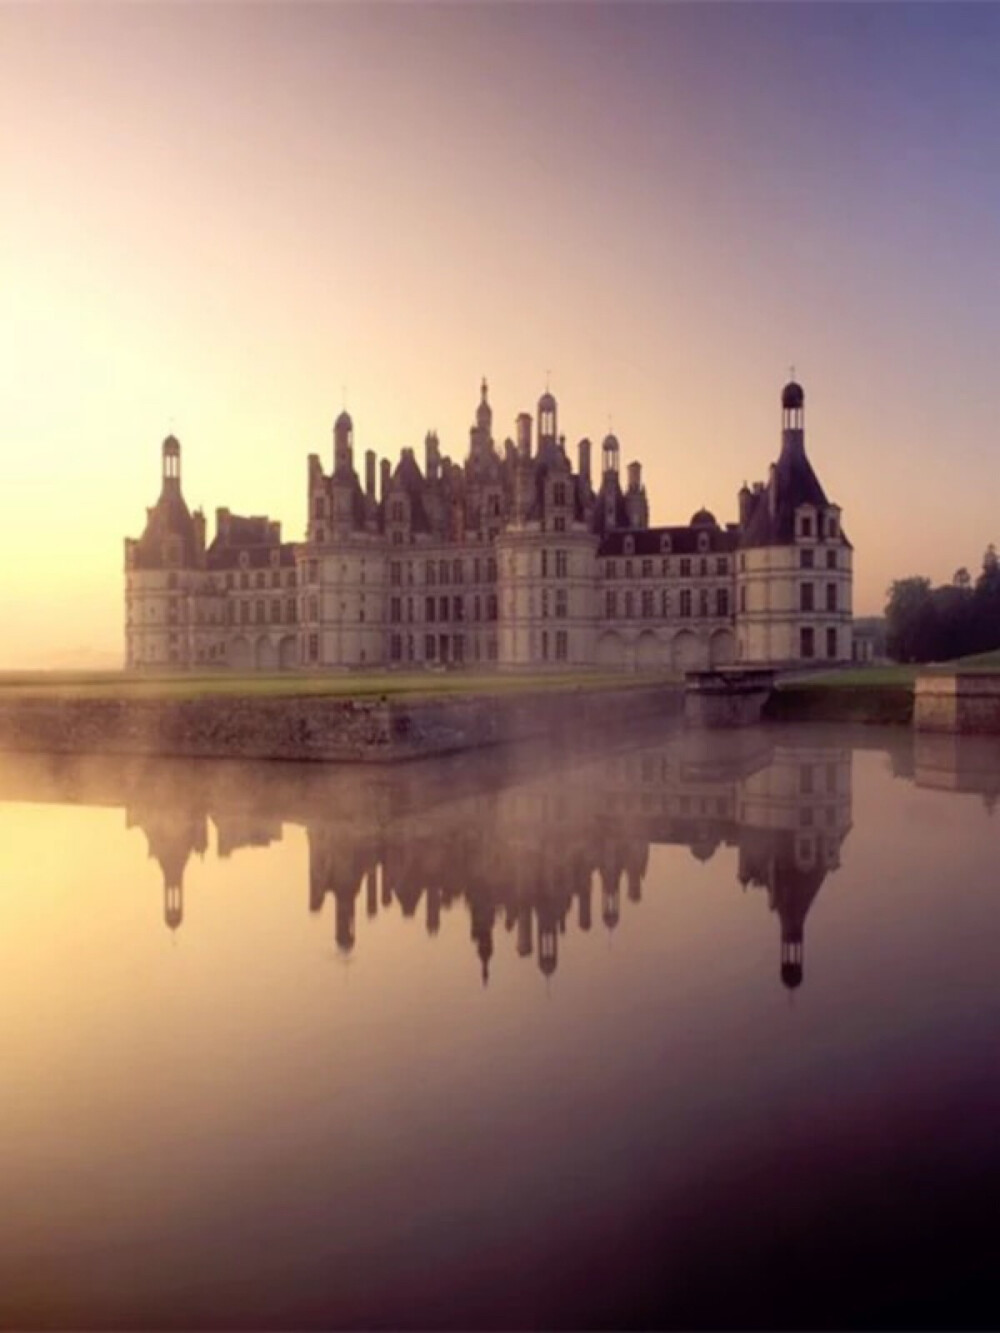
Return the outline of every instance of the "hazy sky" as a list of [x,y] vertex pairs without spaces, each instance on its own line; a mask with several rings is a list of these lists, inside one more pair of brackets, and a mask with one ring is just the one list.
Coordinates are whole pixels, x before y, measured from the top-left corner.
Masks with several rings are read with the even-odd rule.
[[602,437],[611,418],[626,460],[641,458],[655,522],[685,521],[701,503],[732,520],[739,483],[763,477],[778,447],[779,391],[791,362],[806,387],[808,450],[856,545],[856,611],[877,612],[892,577],[917,572],[944,579],[1000,537],[996,472],[1000,269],[1000,6],[981,5],[295,4],[6,4],[0,8],[0,325],[2,666],[121,655],[122,537],[138,534],[159,488],[159,443],[171,428],[181,438],[188,503],[280,517],[289,538],[303,535],[307,452],[332,459],[331,426],[346,393],[358,446],[394,455],[435,425],[452,457],[463,457],[482,372],[488,374],[499,439],[551,380],[568,440]]

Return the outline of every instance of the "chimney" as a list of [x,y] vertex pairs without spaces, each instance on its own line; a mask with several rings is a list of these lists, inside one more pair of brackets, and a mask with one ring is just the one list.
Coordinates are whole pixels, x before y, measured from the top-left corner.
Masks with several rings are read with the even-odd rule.
[[367,499],[373,503],[376,499],[376,452],[369,448],[365,453],[365,490]]
[[776,518],[777,500],[777,483],[776,479],[777,469],[776,465],[772,463],[770,469],[768,487],[768,496],[769,514],[772,519]]
[[578,447],[578,471],[581,478],[588,486],[591,482],[591,443],[589,439],[585,438],[580,440]]
[[381,493],[380,497],[383,502],[387,500],[391,476],[391,465],[389,459],[382,459],[380,466],[380,489]]
[[529,413],[520,413],[516,420],[516,433],[518,452],[521,458],[530,460],[532,445],[532,419]]
[[439,475],[440,455],[438,436],[435,431],[429,431],[425,437],[425,476],[430,481],[436,481]]
[[633,462],[628,465],[627,473],[628,477],[628,492],[635,493],[641,489],[641,462]]
[[739,523],[741,527],[745,527],[749,519],[751,510],[752,498],[752,494],[745,481],[738,494],[738,503]]

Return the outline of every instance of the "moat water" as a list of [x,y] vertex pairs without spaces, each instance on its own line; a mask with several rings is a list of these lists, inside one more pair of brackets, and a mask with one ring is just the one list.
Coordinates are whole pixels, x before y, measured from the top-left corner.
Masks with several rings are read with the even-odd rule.
[[79,1328],[997,1327],[1000,1159],[1000,743],[877,731],[777,728],[733,733],[648,735],[603,748],[490,751],[387,771],[7,757],[0,761],[0,1180],[0,1326]]

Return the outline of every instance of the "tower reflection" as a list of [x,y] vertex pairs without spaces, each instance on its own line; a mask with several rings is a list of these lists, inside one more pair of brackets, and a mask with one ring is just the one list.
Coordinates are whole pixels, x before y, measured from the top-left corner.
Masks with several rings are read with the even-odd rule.
[[516,956],[533,959],[546,979],[556,974],[566,930],[617,929],[624,914],[641,909],[654,848],[685,847],[700,862],[731,852],[733,882],[764,890],[780,927],[779,975],[786,988],[797,988],[804,979],[806,918],[821,888],[839,866],[842,846],[851,828],[852,750],[791,731],[762,729],[742,732],[674,732],[647,744],[623,743],[616,749],[564,754],[551,745],[536,753],[497,751],[387,771],[330,769],[318,766],[104,762],[36,757],[21,767],[23,783],[73,802],[125,805],[127,827],[141,829],[162,874],[165,924],[175,932],[184,920],[184,874],[192,855],[205,856],[213,823],[219,857],[280,841],[286,823],[304,828],[308,849],[308,910],[330,913],[335,944],[345,956],[358,948],[359,914],[372,926],[387,909],[421,919],[429,936],[440,931],[443,915],[458,908],[468,913],[469,935],[484,985],[494,967],[498,935],[507,935]]

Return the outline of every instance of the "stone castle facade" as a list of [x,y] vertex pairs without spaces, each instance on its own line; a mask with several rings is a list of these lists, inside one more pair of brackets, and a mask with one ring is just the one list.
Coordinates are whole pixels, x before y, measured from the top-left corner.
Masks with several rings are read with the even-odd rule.
[[782,664],[851,660],[852,552],[837,505],[829,501],[805,452],[803,388],[793,381],[782,392],[781,449],[766,481],[739,490],[737,520],[722,525],[704,508],[685,525],[652,527],[640,463],[629,463],[623,486],[617,437],[606,436],[595,476],[589,439],[579,441],[575,470],[558,426],[558,404],[548,391],[539,399],[536,417],[524,412],[516,418],[516,437],[497,446],[485,379],[463,464],[444,456],[435,431],[425,438],[423,469],[407,447],[395,467],[366,450],[362,476],[356,466],[353,423],[345,411],[334,424],[332,470],[315,454],[307,459],[308,515],[304,541],[284,542],[279,522],[217,510],[215,536],[208,543],[204,513],[190,511],[181,491],[181,446],[172,435],[162,445],[162,490],[140,538],[125,540],[126,665],[132,669],[227,668],[238,670],[480,667],[484,669],[694,669],[733,663]]

